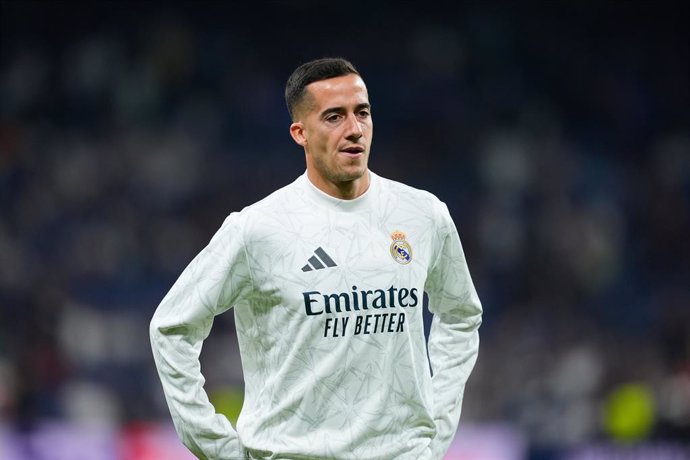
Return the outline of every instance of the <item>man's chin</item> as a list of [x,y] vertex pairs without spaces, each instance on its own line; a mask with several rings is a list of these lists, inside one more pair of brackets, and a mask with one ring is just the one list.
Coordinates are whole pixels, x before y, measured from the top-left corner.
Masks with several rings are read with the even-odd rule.
[[336,174],[335,179],[336,182],[352,182],[362,178],[367,171],[366,167],[362,168],[358,168],[355,170],[349,170],[343,171],[338,174]]

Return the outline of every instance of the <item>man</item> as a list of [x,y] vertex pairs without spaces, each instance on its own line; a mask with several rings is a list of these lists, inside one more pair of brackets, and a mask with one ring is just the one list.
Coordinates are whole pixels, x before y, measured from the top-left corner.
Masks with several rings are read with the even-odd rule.
[[[482,310],[465,261],[458,235],[445,205],[431,194],[382,178],[367,169],[374,125],[366,87],[357,70],[347,60],[326,58],[298,66],[287,82],[286,101],[293,121],[289,134],[305,151],[306,174],[241,212],[231,213],[208,245],[189,265],[156,310],[150,330],[154,356],[176,429],[185,445],[201,459],[442,459],[454,435],[460,415],[465,383],[476,361]],[[245,381],[245,401],[235,430],[224,416],[216,414],[206,395],[198,358],[215,316],[233,307]],[[433,318],[427,359],[421,304],[426,291]]]

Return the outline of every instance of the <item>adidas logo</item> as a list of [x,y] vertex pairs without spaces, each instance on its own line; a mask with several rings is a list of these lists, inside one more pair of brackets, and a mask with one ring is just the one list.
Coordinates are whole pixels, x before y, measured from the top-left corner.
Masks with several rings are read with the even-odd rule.
[[300,269],[304,272],[323,269],[327,267],[333,267],[338,266],[327,253],[320,247],[319,247],[314,251],[314,255],[308,259],[308,263]]

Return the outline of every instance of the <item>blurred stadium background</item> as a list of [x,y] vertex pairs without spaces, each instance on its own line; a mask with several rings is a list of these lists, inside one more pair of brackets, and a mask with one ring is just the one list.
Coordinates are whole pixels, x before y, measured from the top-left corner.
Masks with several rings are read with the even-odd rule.
[[[136,2],[0,1],[0,460],[162,460],[191,458],[175,438],[150,353],[146,326],[156,306],[189,260],[205,245],[227,214],[263,197],[304,171],[303,155],[288,136],[289,120],[282,95],[285,80],[298,62],[326,55],[343,55],[358,65],[369,87],[376,129],[370,167],[382,175],[432,191],[448,204],[459,228],[471,270],[485,308],[480,358],[467,389],[462,424],[448,459],[481,460],[687,459],[690,428],[690,128],[688,7],[686,3],[616,1],[462,2],[453,6],[426,2]],[[219,317],[201,356],[208,390],[219,409],[233,418],[241,406],[242,377],[231,313]]]

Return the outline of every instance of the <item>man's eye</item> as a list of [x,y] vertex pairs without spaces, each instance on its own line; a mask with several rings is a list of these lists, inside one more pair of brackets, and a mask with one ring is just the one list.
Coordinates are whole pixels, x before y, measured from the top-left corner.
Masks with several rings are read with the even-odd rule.
[[363,118],[369,117],[370,115],[369,111],[364,110],[359,112],[359,116]]
[[340,118],[340,116],[336,114],[332,115],[331,115],[326,118],[326,121],[331,122],[337,122]]

